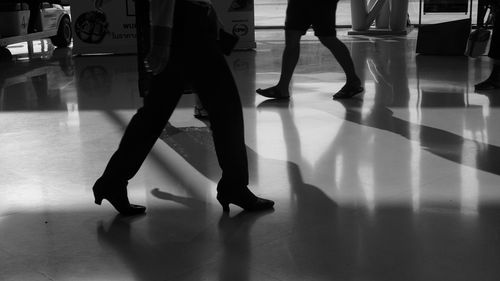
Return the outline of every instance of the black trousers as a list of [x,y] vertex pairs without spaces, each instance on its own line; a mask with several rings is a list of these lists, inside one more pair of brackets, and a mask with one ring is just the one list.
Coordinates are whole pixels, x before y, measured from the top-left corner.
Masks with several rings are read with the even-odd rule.
[[144,104],[132,118],[123,136],[118,149],[111,158],[104,172],[102,179],[115,185],[126,184],[137,172],[166,125],[184,91],[184,85],[189,82],[195,87],[202,103],[209,113],[210,123],[218,161],[222,171],[222,177],[218,185],[218,192],[234,191],[248,184],[248,168],[244,133],[242,107],[237,88],[231,72],[216,42],[217,21],[213,10],[210,6],[202,6],[185,1],[179,0],[176,5],[174,15],[174,25],[171,56],[166,69],[161,73],[153,77],[148,95],[144,99]]

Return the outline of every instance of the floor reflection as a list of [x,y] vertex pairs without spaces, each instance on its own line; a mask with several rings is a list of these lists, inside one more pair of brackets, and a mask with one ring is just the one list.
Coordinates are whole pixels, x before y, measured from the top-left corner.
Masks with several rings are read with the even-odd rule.
[[67,85],[73,82],[74,67],[70,48],[53,49],[47,56],[33,56],[27,61],[17,61],[1,62],[0,66],[3,70],[0,74],[0,111],[26,111],[49,110],[66,110],[66,102],[70,102],[73,96],[60,87],[60,85]]
[[[499,175],[500,171],[500,147],[472,139],[468,139],[463,136],[465,132],[464,123],[457,125],[462,127],[462,132],[454,133],[447,130],[410,122],[394,116],[392,108],[412,110],[409,103],[410,97],[406,61],[402,56],[407,53],[395,51],[405,49],[406,41],[402,40],[397,43],[391,42],[377,41],[375,47],[377,56],[369,58],[366,53],[361,50],[355,50],[358,69],[362,73],[364,62],[366,62],[375,81],[375,90],[373,101],[369,108],[365,108],[365,101],[361,99],[339,101],[346,109],[345,120],[392,132],[413,141],[417,141],[423,149],[451,161],[484,171]],[[470,107],[465,98],[468,93],[468,63],[467,58],[457,57],[448,58],[417,56],[417,80],[427,79],[433,83],[434,89],[441,90],[428,91],[421,85],[419,90],[421,94],[418,111],[422,114],[420,122],[425,124],[425,108],[435,108],[446,110],[453,108],[463,108]],[[483,125],[475,123],[474,130],[480,130],[484,127],[486,116],[474,119],[482,121]],[[463,75],[457,77],[457,73]],[[436,61],[440,62],[436,66]]]
[[142,102],[138,94],[135,56],[72,57],[70,49],[55,49],[48,45],[34,45],[32,52],[17,52],[13,62],[0,65],[0,155],[0,280],[217,280],[315,280],[419,280],[498,280],[500,255],[499,247],[500,193],[498,187],[500,134],[496,123],[500,118],[498,91],[480,94],[474,92],[472,86],[489,72],[490,62],[485,58],[434,57],[414,56],[415,37],[342,37],[352,52],[354,61],[367,90],[361,98],[333,102],[331,92],[343,82],[343,73],[325,48],[310,35],[304,44],[303,55],[295,76],[293,98],[288,101],[267,100],[255,95],[255,88],[274,82],[279,72],[283,42],[274,38],[275,31],[259,44],[256,52],[235,52],[228,60],[240,90],[246,124],[246,136],[250,170],[250,188],[259,195],[277,201],[274,212],[251,214],[232,207],[230,215],[223,214],[215,198],[215,186],[220,176],[209,124],[193,118],[193,95],[184,95],[169,124],[144,165],[129,185],[129,198],[148,207],[146,216],[128,218],[117,216],[110,204],[94,205],[90,188],[116,147],[129,119]]

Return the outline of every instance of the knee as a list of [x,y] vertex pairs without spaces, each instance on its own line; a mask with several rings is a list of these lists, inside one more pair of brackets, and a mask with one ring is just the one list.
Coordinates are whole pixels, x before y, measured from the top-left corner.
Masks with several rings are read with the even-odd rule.
[[300,41],[291,41],[287,40],[285,44],[285,48],[289,50],[296,50],[300,48]]
[[324,45],[328,47],[329,46],[341,44],[341,41],[335,36],[318,36],[319,41]]
[[298,48],[300,45],[301,36],[302,36],[300,32],[296,31],[289,31],[287,30],[285,34],[285,41],[286,47],[293,48]]

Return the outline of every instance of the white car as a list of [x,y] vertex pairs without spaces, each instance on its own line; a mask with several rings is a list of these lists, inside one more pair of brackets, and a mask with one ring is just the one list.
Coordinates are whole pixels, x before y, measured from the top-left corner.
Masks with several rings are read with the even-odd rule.
[[[5,47],[16,43],[49,38],[56,47],[66,47],[70,45],[72,40],[72,34],[71,19],[69,11],[59,4],[62,1],[20,0],[0,0],[0,56],[4,59],[11,56],[10,51]],[[34,6],[33,2],[39,4],[38,9],[32,7],[31,10],[37,14],[31,15],[30,8],[30,4]]]

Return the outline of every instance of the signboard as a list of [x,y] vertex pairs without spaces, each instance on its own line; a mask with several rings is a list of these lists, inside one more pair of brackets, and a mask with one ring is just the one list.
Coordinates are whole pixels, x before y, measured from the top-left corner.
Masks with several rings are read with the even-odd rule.
[[235,49],[251,49],[256,47],[255,38],[254,9],[254,4],[253,0],[211,0],[219,17],[224,26],[224,28],[227,32],[231,32],[240,37],[240,39]]
[[468,13],[468,4],[470,0],[424,0],[424,14],[429,13]]
[[73,54],[85,54],[108,53],[119,54],[136,53],[137,48],[136,43],[135,4],[133,0],[81,0],[72,2],[71,7],[74,35]]
[[[101,54],[105,53],[118,54],[128,54],[137,53],[136,27],[135,10],[135,2],[132,0],[81,0],[72,2],[71,9],[74,32],[73,54]],[[221,21],[224,25],[225,30],[239,36],[240,39],[236,47],[238,49],[250,49],[256,47],[254,29],[254,5],[253,0],[212,0],[215,9]]]

